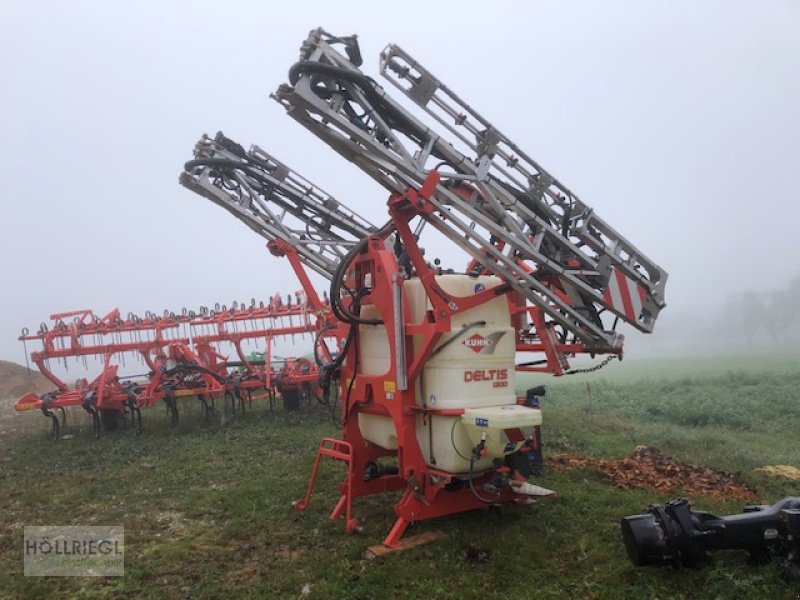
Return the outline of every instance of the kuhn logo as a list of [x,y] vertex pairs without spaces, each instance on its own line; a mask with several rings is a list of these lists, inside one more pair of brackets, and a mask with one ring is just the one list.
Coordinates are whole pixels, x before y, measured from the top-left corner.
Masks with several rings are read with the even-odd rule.
[[464,340],[463,344],[478,354],[486,348],[492,345],[492,343],[490,340],[479,334],[475,334]]
[[464,345],[475,353],[479,353],[492,354],[496,344],[505,332],[495,332],[486,336],[477,333],[465,339],[462,343]]

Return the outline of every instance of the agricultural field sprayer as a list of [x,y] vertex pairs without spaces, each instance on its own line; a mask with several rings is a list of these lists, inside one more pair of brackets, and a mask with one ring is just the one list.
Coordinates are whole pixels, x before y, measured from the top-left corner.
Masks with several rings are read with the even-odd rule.
[[[289,69],[289,80],[271,96],[297,121],[388,191],[388,222],[379,228],[341,215],[354,213],[307,182],[304,197],[274,204],[273,191],[293,172],[255,145],[248,151],[219,133],[213,142],[204,136],[181,175],[181,183],[225,208],[267,239],[273,255],[288,257],[307,294],[314,296],[306,268],[329,280],[330,315],[314,344],[325,395],[338,386],[342,437],[321,440],[307,493],[293,505],[298,512],[308,508],[321,460],[327,456],[347,465],[331,519],[343,518],[348,533],[363,530],[351,509],[356,497],[402,490],[394,509],[397,520],[382,543],[389,548],[401,547],[407,526],[416,521],[553,493],[526,480],[542,471],[540,385],[516,397],[515,372],[534,372],[558,376],[595,370],[624,355],[621,323],[650,334],[664,305],[667,273],[609,225],[571,191],[401,48],[390,44],[380,54],[379,71],[422,115],[417,118],[360,69],[362,59],[356,36],[336,37],[316,28],[301,45],[300,60]],[[684,499],[622,519],[623,540],[634,565],[701,565],[708,561],[708,550],[742,548],[754,557],[778,556],[788,577],[800,580],[800,498],[786,498],[772,506],[752,506],[739,516],[723,517],[692,510]],[[464,268],[456,269],[426,259],[422,242],[444,240],[467,254]],[[571,368],[570,359],[580,355],[603,358],[591,367]],[[290,236],[284,223],[295,220]]]
[[[272,94],[289,115],[380,184],[388,194],[388,222],[378,227],[344,215],[355,213],[304,180],[306,195],[276,199],[272,191],[296,175],[256,145],[247,150],[222,135],[202,138],[180,178],[182,184],[223,207],[265,238],[274,255],[287,257],[309,297],[315,297],[308,274],[312,270],[329,281],[330,317],[314,344],[324,392],[338,388],[342,436],[321,440],[307,493],[294,507],[301,511],[308,507],[322,457],[344,462],[347,469],[331,518],[343,517],[348,533],[363,527],[353,515],[354,498],[397,490],[404,492],[395,506],[397,520],[383,544],[397,547],[407,527],[415,521],[553,493],[526,480],[541,470],[541,385],[517,398],[515,374],[522,371],[560,375],[576,372],[569,360],[579,355],[602,357],[593,369],[623,355],[622,323],[649,334],[663,306],[667,273],[597,215],[572,192],[400,48],[391,44],[380,55],[380,73],[423,113],[418,118],[360,70],[361,56],[355,36],[335,37],[318,28],[301,46],[300,60],[289,70],[289,81]],[[465,254],[461,268],[428,260],[422,247],[428,241]]]

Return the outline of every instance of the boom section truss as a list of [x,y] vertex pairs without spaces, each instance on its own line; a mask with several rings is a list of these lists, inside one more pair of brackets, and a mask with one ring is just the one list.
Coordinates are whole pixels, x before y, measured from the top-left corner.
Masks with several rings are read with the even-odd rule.
[[224,208],[272,244],[287,244],[294,248],[301,263],[327,279],[331,279],[339,263],[356,243],[376,230],[373,225],[254,144],[247,150],[220,132],[214,138],[204,135],[195,146],[194,153],[195,159],[186,163],[179,180],[182,185]]

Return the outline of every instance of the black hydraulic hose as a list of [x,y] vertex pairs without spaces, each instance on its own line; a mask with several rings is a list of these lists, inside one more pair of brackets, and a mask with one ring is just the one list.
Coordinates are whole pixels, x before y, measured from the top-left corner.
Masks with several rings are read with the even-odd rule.
[[315,74],[327,76],[352,83],[358,86],[384,117],[388,116],[396,122],[402,131],[417,141],[425,140],[425,130],[419,127],[398,109],[387,102],[385,98],[377,90],[378,85],[374,80],[360,72],[349,69],[321,63],[314,61],[299,61],[290,68],[288,76],[291,85],[295,86],[301,74]]
[[350,309],[341,304],[338,306],[339,310],[343,313],[348,321],[363,324],[374,325],[383,324],[383,320],[378,318],[372,319],[364,319],[360,317],[361,299],[368,294],[368,290],[365,288],[361,288],[356,295],[349,289],[346,290],[352,299]]
[[[240,170],[272,189],[275,185],[244,160],[239,160],[209,157],[190,160],[184,164],[184,170],[189,172],[197,167],[216,167]],[[302,221],[307,221],[307,216],[303,211],[304,207],[313,210],[313,206],[309,207],[305,200],[296,196],[292,196],[292,202],[287,202],[280,196],[271,195],[270,200]],[[361,231],[342,218],[338,218],[334,225],[356,237],[362,235]],[[334,235],[329,228],[324,228],[329,234]]]
[[[339,304],[340,298],[339,293],[344,277],[347,268],[357,254],[363,251],[368,242],[368,238],[363,238],[353,247],[338,265],[331,280],[331,284],[329,293],[331,308],[336,318],[343,322],[376,325],[384,323],[381,319],[362,319],[357,315],[353,314],[346,310]],[[391,230],[393,226],[390,220],[373,235],[383,238]]]
[[482,502],[490,504],[497,501],[500,497],[500,493],[498,492],[495,498],[489,498],[485,497],[478,493],[473,481],[474,466],[475,458],[473,454],[470,459],[469,469],[468,476],[468,483],[470,490],[475,498]]
[[166,375],[171,375],[180,371],[195,371],[205,373],[211,376],[220,383],[225,383],[226,379],[213,371],[204,367],[197,365],[178,365],[174,368],[166,371]]
[[522,363],[519,363],[514,366],[518,367],[522,367],[535,366],[548,363],[546,362],[548,361],[544,359],[542,360],[538,360],[530,361]]
[[235,168],[250,171],[250,166],[245,161],[222,158],[200,158],[187,161],[184,165],[184,169],[188,171],[201,166],[213,166]]
[[355,375],[358,371],[360,350],[359,349],[358,335],[353,335],[354,353],[354,361],[353,368],[354,376],[351,377],[348,385],[344,401],[345,403],[343,413],[342,426],[346,425],[350,415],[351,403],[351,395],[355,379]]
[[[227,367],[235,368],[240,367],[244,367],[245,363],[242,361],[229,361],[225,363],[226,368]],[[248,361],[249,364],[255,366],[262,366],[266,364],[266,361],[262,359],[263,360],[254,360]]]
[[316,363],[319,368],[328,368],[332,366],[337,366],[337,360],[339,355],[329,363],[324,363],[319,354],[319,345],[325,332],[336,328],[332,325],[327,325],[318,331],[315,336],[313,350],[314,358]]
[[363,251],[366,246],[368,239],[364,238],[357,243],[340,262],[337,266],[332,278],[329,292],[330,296],[330,305],[335,317],[340,321],[350,323],[353,319],[347,318],[341,310],[339,303],[340,298],[339,293],[346,268],[357,254]]

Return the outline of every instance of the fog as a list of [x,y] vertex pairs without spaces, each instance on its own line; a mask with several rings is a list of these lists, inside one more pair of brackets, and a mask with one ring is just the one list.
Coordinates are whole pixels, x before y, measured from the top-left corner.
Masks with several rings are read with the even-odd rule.
[[[293,121],[268,95],[282,82],[309,30],[319,25],[336,34],[358,33],[367,73],[377,78],[377,54],[390,41],[402,46],[595,209],[597,213],[670,273],[665,311],[651,338],[629,331],[630,347],[646,352],[677,332],[725,322],[725,299],[746,289],[765,293],[783,288],[800,269],[797,177],[800,154],[800,6],[794,1],[734,2],[434,2],[374,3],[162,2],[126,3],[5,0],[0,6],[0,203],[0,358],[23,362],[23,347],[16,339],[23,325],[34,329],[53,312],[90,308],[103,315],[114,307],[141,314],[290,293],[300,287],[286,262],[268,255],[263,240],[226,212],[178,185],[178,176],[200,134],[221,131],[246,146],[255,142],[373,222],[384,222],[387,192]],[[461,269],[463,259],[444,256],[445,264]]]

